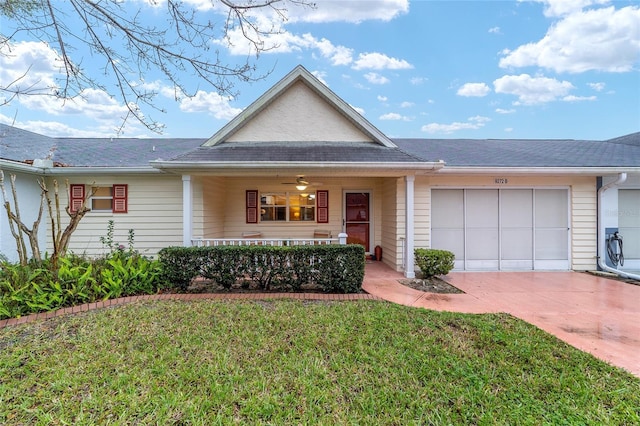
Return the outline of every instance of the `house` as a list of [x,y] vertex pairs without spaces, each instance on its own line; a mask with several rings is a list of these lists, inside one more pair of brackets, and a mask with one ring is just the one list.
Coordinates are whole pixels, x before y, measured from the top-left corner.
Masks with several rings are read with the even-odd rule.
[[[76,207],[91,190],[90,212],[84,217],[72,239],[71,251],[95,256],[105,251],[100,241],[112,219],[115,239],[125,245],[129,228],[134,231],[136,248],[152,256],[165,246],[213,243],[249,238],[256,240],[305,240],[319,235],[334,238],[346,232],[348,242],[362,244],[370,254],[379,245],[384,263],[412,278],[415,270],[413,250],[416,246],[453,250],[458,270],[595,270],[603,253],[605,229],[617,227],[625,242],[625,268],[640,269],[640,132],[608,141],[538,140],[393,139],[387,137],[301,66],[297,67],[209,139],[96,139],[50,138],[7,126],[0,127],[0,169],[16,174],[26,189],[20,191],[21,206],[39,204],[39,188],[32,183],[37,177],[69,183],[69,202]],[[10,257],[12,240],[3,211],[0,234],[2,252]],[[41,239],[51,249],[51,233],[42,227]]]

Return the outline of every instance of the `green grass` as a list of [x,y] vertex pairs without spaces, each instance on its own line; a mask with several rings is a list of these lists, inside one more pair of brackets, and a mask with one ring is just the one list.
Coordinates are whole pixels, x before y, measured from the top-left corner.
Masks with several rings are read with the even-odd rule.
[[427,424],[640,424],[640,380],[565,344],[538,329],[509,315],[467,315],[435,312],[370,301],[348,302],[263,301],[255,302],[171,301],[139,303],[0,329],[0,424],[71,424],[78,425],[101,424],[322,424],[396,425]]

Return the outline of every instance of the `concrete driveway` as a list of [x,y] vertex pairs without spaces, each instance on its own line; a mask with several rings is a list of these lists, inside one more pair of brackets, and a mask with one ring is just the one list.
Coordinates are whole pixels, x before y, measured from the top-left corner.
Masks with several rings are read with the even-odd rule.
[[451,273],[444,279],[466,294],[446,294],[426,293],[412,289],[397,282],[404,277],[380,262],[373,262],[366,265],[364,288],[367,292],[382,299],[409,306],[445,311],[468,313],[490,313],[505,312],[530,323],[556,336],[562,340],[611,364],[625,369],[640,378],[640,286],[579,272],[465,272]]

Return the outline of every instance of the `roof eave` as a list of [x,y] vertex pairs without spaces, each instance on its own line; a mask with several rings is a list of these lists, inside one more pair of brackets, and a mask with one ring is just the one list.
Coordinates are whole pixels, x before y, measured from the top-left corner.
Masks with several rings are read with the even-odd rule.
[[455,166],[447,166],[439,171],[440,174],[488,175],[504,174],[515,175],[570,175],[599,176],[624,172],[631,173],[640,173],[640,167],[495,167]]

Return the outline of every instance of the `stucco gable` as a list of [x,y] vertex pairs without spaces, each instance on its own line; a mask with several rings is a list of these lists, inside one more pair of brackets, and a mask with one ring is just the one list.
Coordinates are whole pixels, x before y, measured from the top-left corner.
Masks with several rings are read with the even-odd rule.
[[298,66],[257,100],[225,126],[203,145],[211,146],[223,143],[246,142],[313,142],[317,141],[330,142],[356,142],[375,143],[389,147],[394,147],[394,143],[305,69]]

